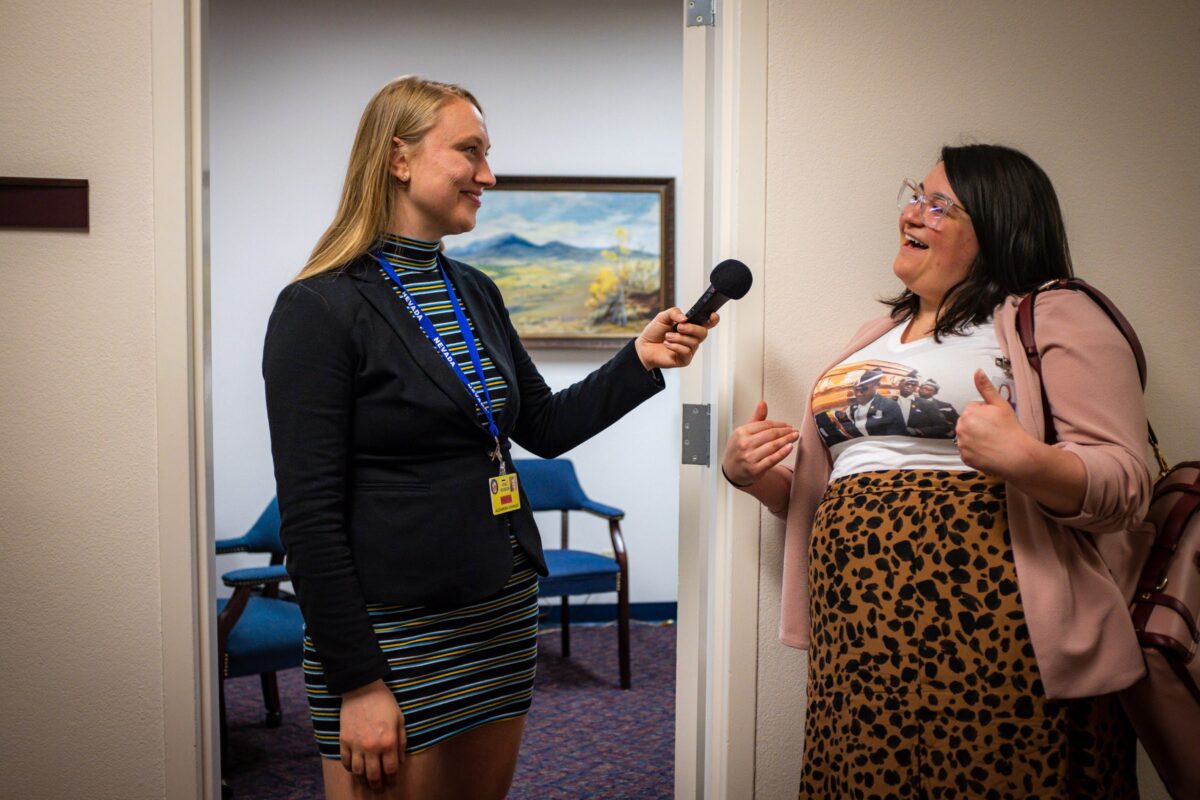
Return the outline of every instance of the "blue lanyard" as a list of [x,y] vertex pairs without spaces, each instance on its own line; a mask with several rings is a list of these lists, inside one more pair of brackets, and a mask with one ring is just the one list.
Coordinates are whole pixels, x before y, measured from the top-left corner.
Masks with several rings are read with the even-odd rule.
[[379,251],[372,254],[394,283],[411,313],[418,322],[427,337],[470,393],[486,418],[488,430],[495,440],[499,451],[500,432],[494,420],[492,408],[493,404],[488,389],[477,347],[467,319],[452,286],[438,257],[438,265],[450,303],[454,311],[472,363],[484,394],[484,399],[479,395],[430,320],[413,299],[386,258]]

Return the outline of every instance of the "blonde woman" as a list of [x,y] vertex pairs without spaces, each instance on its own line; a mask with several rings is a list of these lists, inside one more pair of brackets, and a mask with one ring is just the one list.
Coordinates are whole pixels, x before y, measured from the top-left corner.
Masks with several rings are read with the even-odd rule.
[[329,798],[503,798],[510,784],[532,691],[536,651],[537,575],[545,570],[538,532],[527,503],[512,478],[510,441],[548,458],[596,434],[663,387],[661,368],[686,366],[716,320],[697,327],[676,308],[663,311],[607,363],[575,385],[557,393],[548,388],[518,339],[496,285],[482,273],[441,254],[442,237],[472,230],[486,191],[496,180],[488,165],[489,136],[480,104],[462,87],[406,76],[389,82],[368,103],[359,126],[337,215],[297,279],[282,291],[268,326],[263,366],[286,559],[306,620],[306,684]]

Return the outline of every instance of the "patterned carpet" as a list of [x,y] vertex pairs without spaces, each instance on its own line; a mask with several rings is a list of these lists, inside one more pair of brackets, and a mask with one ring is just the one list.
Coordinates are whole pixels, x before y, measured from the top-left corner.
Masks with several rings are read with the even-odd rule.
[[[635,625],[631,631],[633,689],[619,690],[616,651],[616,631],[611,627],[572,627],[572,659],[561,659],[557,630],[542,634],[533,706],[529,716],[510,800],[636,800],[673,797],[675,630],[672,626]],[[316,800],[321,797],[321,768],[312,738],[300,670],[279,674],[284,723],[279,729],[265,729],[259,683],[256,678],[233,679],[226,686],[231,758],[228,778],[237,800]]]

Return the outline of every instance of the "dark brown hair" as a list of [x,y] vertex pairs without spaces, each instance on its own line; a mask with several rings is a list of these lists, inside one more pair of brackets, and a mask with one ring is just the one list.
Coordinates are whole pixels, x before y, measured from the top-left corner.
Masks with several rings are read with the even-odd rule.
[[[964,278],[948,290],[937,310],[934,337],[963,333],[968,326],[986,322],[1006,296],[1024,294],[1046,281],[1074,275],[1061,211],[1054,188],[1045,172],[1026,154],[1002,145],[973,144],[942,147],[940,157],[950,184],[970,218],[980,250]],[[907,289],[897,295],[882,301],[892,309],[891,316],[899,322],[913,317],[919,309],[920,298]]]

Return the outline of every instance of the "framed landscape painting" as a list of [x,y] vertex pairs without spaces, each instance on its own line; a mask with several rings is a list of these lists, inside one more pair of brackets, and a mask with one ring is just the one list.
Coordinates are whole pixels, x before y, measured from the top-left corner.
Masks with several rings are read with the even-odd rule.
[[485,191],[474,231],[446,239],[446,254],[486,272],[500,287],[515,327],[527,347],[616,347],[633,338],[656,313],[673,304],[674,180],[670,178],[611,178],[498,176],[496,187]]

